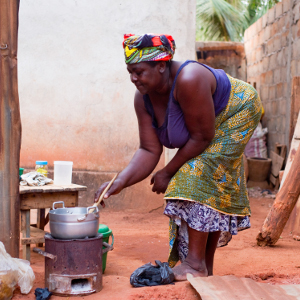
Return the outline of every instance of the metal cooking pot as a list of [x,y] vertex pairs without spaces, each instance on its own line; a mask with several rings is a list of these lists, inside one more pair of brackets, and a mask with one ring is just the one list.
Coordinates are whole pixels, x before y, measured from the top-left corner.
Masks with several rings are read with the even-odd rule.
[[[49,215],[50,230],[51,234],[54,238],[63,239],[79,239],[87,237],[93,237],[97,235],[99,226],[99,212],[98,207],[93,206],[87,207],[65,207],[63,201],[53,202],[53,210],[50,210]],[[63,204],[63,208],[55,208],[55,205],[59,203]],[[89,213],[90,209],[92,211]]]

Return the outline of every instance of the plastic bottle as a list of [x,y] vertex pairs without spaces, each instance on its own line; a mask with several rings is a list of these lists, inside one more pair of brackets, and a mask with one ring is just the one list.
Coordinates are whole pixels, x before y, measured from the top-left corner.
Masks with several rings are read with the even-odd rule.
[[48,173],[48,162],[46,161],[36,161],[35,171],[40,173],[46,177],[47,177]]

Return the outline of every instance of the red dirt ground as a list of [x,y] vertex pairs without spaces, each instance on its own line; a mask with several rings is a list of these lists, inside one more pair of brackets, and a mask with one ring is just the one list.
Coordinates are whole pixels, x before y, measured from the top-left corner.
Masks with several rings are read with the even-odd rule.
[[[113,300],[126,299],[134,300],[141,299],[178,299],[182,300],[201,299],[197,293],[188,282],[178,282],[172,285],[153,287],[135,288],[131,287],[129,280],[131,273],[137,268],[146,263],[156,260],[166,261],[168,252],[168,218],[163,215],[162,208],[154,212],[145,214],[130,212],[114,212],[105,210],[101,210],[100,222],[107,225],[113,232],[115,238],[114,251],[108,252],[106,269],[103,278],[103,289],[98,293],[87,296],[64,298],[69,300],[82,299],[90,300],[99,299]],[[214,275],[234,275],[240,277],[249,277],[257,281],[273,284],[290,284],[295,283],[300,284],[300,242],[293,240],[289,232],[283,232],[282,237],[274,247],[261,248],[256,245],[256,236],[274,200],[269,198],[250,198],[252,213],[251,222],[252,228],[241,232],[231,240],[228,246],[216,250]],[[32,291],[27,295],[21,295],[19,289],[15,290],[13,299],[35,299],[34,290],[38,287],[44,288],[44,257],[31,252],[31,265],[36,275],[36,279]],[[52,295],[50,300],[56,300],[61,297]]]

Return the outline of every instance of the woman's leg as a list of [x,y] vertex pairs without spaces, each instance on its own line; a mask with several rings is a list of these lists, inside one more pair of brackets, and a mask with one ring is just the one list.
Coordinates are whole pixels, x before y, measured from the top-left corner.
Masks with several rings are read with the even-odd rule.
[[206,266],[206,262],[207,242],[209,234],[208,232],[201,232],[188,227],[189,241],[189,249],[188,254],[186,258],[180,265],[173,268],[173,271],[175,276],[175,280],[181,281],[182,280],[186,280],[187,273],[191,273],[194,277],[204,277],[208,276],[208,271]]
[[212,276],[213,274],[213,264],[215,251],[217,246],[221,231],[216,231],[218,232],[210,232],[207,239],[206,247],[206,251],[205,255],[206,265],[208,273],[208,276]]

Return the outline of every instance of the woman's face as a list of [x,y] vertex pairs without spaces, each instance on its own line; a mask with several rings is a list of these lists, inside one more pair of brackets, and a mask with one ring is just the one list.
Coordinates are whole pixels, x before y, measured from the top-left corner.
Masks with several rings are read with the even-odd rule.
[[161,81],[162,78],[160,70],[160,64],[158,64],[153,67],[148,64],[145,62],[142,62],[134,64],[129,64],[127,65],[127,69],[130,75],[130,78],[133,84],[134,84],[141,94],[146,94],[159,88]]

